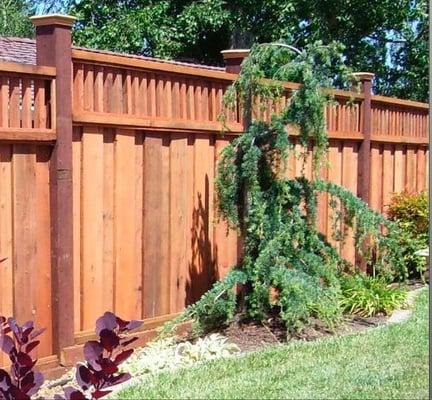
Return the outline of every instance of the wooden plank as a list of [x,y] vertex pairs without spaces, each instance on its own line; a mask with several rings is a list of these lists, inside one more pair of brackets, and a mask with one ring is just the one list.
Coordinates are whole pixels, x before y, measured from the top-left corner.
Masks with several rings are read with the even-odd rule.
[[134,243],[135,257],[135,262],[137,274],[140,278],[137,287],[137,294],[139,298],[139,302],[136,306],[140,313],[135,316],[135,319],[142,318],[143,313],[144,283],[144,245],[143,241],[144,221],[144,138],[144,132],[135,132],[134,141],[135,139],[135,154],[134,185],[135,189],[134,198],[135,203],[134,212],[134,231],[135,239]]
[[0,76],[0,127],[8,127],[9,125],[9,115],[8,111],[9,99],[9,85],[8,78],[3,76]]
[[83,109],[86,111],[94,111],[94,91],[95,87],[94,76],[94,71],[93,66],[85,65],[84,68],[84,96]]
[[113,75],[113,81],[111,95],[112,96],[111,103],[111,107],[110,111],[114,113],[123,113],[124,111],[123,83],[123,76],[121,70],[114,70]]
[[[336,184],[341,185],[342,183],[342,145],[341,141],[330,141],[329,146],[329,159],[328,180]],[[332,238],[333,232],[333,220],[335,216],[333,209],[329,207],[328,215],[327,234],[327,238],[332,245],[337,249],[340,248],[339,244],[335,242]],[[338,229],[341,227],[338,223]]]
[[[103,146],[103,135],[99,128],[84,127],[82,137],[82,161],[81,194],[82,198],[81,211],[81,254],[82,266],[81,279],[82,289],[81,324],[83,329],[89,329],[93,327],[95,321],[104,311],[103,297],[104,283],[103,258]],[[93,295],[98,292],[98,296]]]
[[383,149],[383,171],[382,192],[383,200],[382,198],[383,211],[386,211],[391,201],[391,198],[394,191],[394,156],[392,153],[392,146],[388,144],[384,144]]
[[186,75],[190,75],[217,79],[230,81],[236,79],[236,74],[231,74],[221,71],[196,67],[192,66],[182,65],[178,63],[162,62],[155,60],[142,59],[142,58],[118,55],[97,53],[83,50],[73,49],[73,58],[76,60],[102,64],[103,65],[111,65],[135,68],[153,71],[158,71],[169,72]]
[[[219,132],[223,125],[219,122],[176,120],[167,120],[159,118],[143,118],[111,113],[82,113],[73,113],[73,121],[77,124],[92,124],[110,127],[117,127],[135,129],[133,128],[142,129],[147,128],[154,131],[154,128],[158,128],[167,130],[188,131],[215,132]],[[227,124],[228,131],[227,134],[234,134],[243,132],[242,124],[233,122]]]
[[[357,195],[357,166],[358,156],[355,142],[344,142],[342,153],[342,185],[351,191],[355,195]],[[345,259],[354,264],[355,262],[355,253],[353,233],[353,229],[349,228],[347,230],[347,235],[344,243],[341,249],[341,254]]]
[[406,189],[410,192],[416,191],[416,165],[417,167],[416,158],[416,151],[414,147],[408,145],[406,155],[407,155],[406,178]]
[[194,207],[193,211],[192,230],[192,259],[190,271],[190,277],[192,285],[191,291],[192,297],[195,301],[198,300],[208,287],[209,283],[209,276],[207,268],[211,266],[211,243],[209,239],[209,194],[208,159],[208,148],[210,144],[208,135],[196,134],[194,146],[194,194],[193,203]]
[[134,101],[132,90],[132,79],[130,71],[127,71],[123,78],[123,97],[124,101],[123,112],[131,115],[135,112],[133,112],[134,104],[133,105]]
[[417,173],[416,180],[417,178],[417,183],[416,187],[418,192],[425,190],[426,186],[425,175],[426,165],[425,150],[421,148],[417,150],[417,167],[416,169]]
[[[103,111],[107,113],[112,112],[112,103],[113,97],[112,98],[113,77],[113,73],[112,69],[106,68],[104,68],[104,72],[103,93]],[[74,111],[74,116],[75,114],[75,109]],[[73,119],[75,119],[74,117],[73,115]]]
[[425,103],[409,100],[400,99],[392,97],[388,97],[379,95],[375,95],[373,96],[372,97],[372,101],[374,105],[377,104],[388,104],[395,105],[422,110],[428,110],[430,106],[426,103]]
[[161,179],[160,175],[162,168],[162,136],[157,133],[148,133],[145,138],[144,145],[144,224],[143,240],[144,250],[143,249],[144,256],[143,317],[146,318],[161,315],[161,310],[159,299],[161,289],[160,284],[162,279],[160,262],[161,256],[161,242],[165,239],[162,237],[161,216],[161,196],[165,183]]
[[148,110],[148,82],[147,75],[141,74],[139,74],[139,85],[138,96],[136,100],[137,104],[137,107],[138,115],[143,116],[147,116],[149,115]]
[[94,111],[99,112],[103,112],[104,110],[104,87],[103,76],[104,74],[103,67],[97,66],[95,66],[94,73]]
[[116,132],[115,149],[115,162],[114,219],[115,272],[114,283],[115,309],[117,314],[124,319],[139,318],[142,314],[141,263],[137,263],[135,251],[136,240],[135,223],[136,212],[135,195],[135,171],[136,165],[135,132],[119,130]]
[[[219,279],[223,278],[228,272],[237,262],[237,235],[235,231],[229,230],[226,222],[222,220],[218,220],[218,216],[215,210],[215,218],[216,222],[214,228],[214,236],[213,251],[215,263],[217,265],[216,276]],[[215,142],[216,163],[220,158],[221,151],[229,144],[229,139],[225,138],[217,138]]]
[[164,89],[164,81],[162,76],[158,75],[156,75],[156,92],[155,96],[156,102],[156,117],[164,118],[166,115],[165,111],[166,103]]
[[54,142],[57,137],[56,131],[51,129],[42,129],[20,128],[0,128],[0,141],[23,142]]
[[20,97],[20,80],[17,78],[10,78],[9,81],[9,127],[16,127],[20,128],[21,123],[20,122],[21,118],[20,107],[21,98]]
[[73,164],[72,183],[73,181],[73,281],[74,303],[74,331],[78,331],[82,329],[81,320],[82,289],[81,282],[81,276],[82,272],[81,267],[81,205],[82,175],[82,148],[81,127],[74,127],[73,132],[72,152]]
[[35,175],[35,166],[36,162],[35,149],[33,146],[21,145],[14,145],[13,150],[13,165],[12,169],[13,175],[14,204],[13,211],[14,270],[14,316],[19,323],[23,323],[34,318],[36,312],[35,301],[37,294],[37,290],[32,272],[38,267],[36,264],[36,244],[38,240],[36,233],[36,218],[35,214],[36,206]]
[[102,296],[104,310],[115,310],[114,299],[114,274],[115,264],[114,233],[114,215],[115,211],[114,207],[115,185],[115,160],[114,151],[115,131],[111,129],[104,129],[103,136],[103,254],[104,288]]
[[169,314],[170,306],[170,282],[169,278],[171,274],[170,271],[171,267],[170,262],[170,241],[163,238],[170,238],[170,191],[166,189],[170,188],[170,138],[166,136],[162,138],[162,145],[160,149],[161,164],[161,168],[159,171],[159,178],[163,186],[160,192],[159,203],[160,201],[160,212],[159,216],[160,220],[160,228],[162,240],[159,245],[160,247],[160,257],[159,261],[160,275],[160,290],[159,294],[160,315]]
[[32,76],[55,77],[56,75],[56,68],[49,66],[42,66],[27,64],[18,63],[12,62],[0,61],[0,72],[15,74]]
[[22,78],[22,89],[21,87],[22,94],[22,102],[21,106],[22,112],[21,111],[22,117],[22,124],[21,124],[23,128],[32,128],[32,114],[31,116],[32,99],[31,80],[27,78]]
[[72,94],[73,100],[72,104],[73,108],[73,112],[78,112],[84,109],[84,65],[80,64],[74,64],[73,73],[73,87]]
[[34,301],[36,313],[35,318],[37,322],[37,326],[47,328],[41,339],[41,343],[37,351],[37,357],[50,356],[53,352],[52,311],[52,290],[51,267],[51,244],[50,229],[51,225],[50,214],[49,168],[49,162],[51,154],[51,148],[47,146],[35,147],[36,153],[36,159],[35,172],[36,176],[34,188],[36,212],[33,211],[36,219],[35,223],[36,227],[35,237],[37,238],[36,251],[36,267],[32,272],[32,278],[35,283],[35,297]]
[[382,212],[382,159],[381,146],[377,144],[372,144],[371,149],[371,171],[374,171],[371,175],[370,192],[370,206],[377,211]]
[[44,129],[47,128],[47,113],[46,94],[46,90],[44,82],[39,80],[35,80],[34,85],[34,118],[33,116],[34,124],[34,128]]
[[406,164],[405,160],[404,147],[403,145],[395,145],[394,156],[394,190],[397,194],[403,191],[405,186]]
[[186,291],[188,262],[187,257],[188,239],[188,217],[187,213],[188,209],[189,193],[192,193],[192,188],[188,186],[187,177],[189,165],[187,155],[187,135],[174,133],[171,135],[170,154],[170,267],[170,312],[179,312],[185,307],[185,295]]
[[[13,274],[14,257],[13,250],[13,217],[12,213],[13,205],[12,187],[13,189],[12,174],[12,145],[0,144],[0,259],[5,259],[0,264],[0,315],[8,317],[14,315],[13,304],[14,293]],[[2,353],[0,360],[0,365],[4,365],[9,362],[8,357]]]

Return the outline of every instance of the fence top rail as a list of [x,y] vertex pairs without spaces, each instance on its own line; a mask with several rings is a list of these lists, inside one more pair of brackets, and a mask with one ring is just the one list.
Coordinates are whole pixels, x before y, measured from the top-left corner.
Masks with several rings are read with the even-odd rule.
[[[157,72],[164,72],[191,76],[199,78],[204,78],[220,80],[231,82],[235,80],[238,74],[204,68],[197,66],[190,66],[164,62],[162,61],[141,59],[125,55],[121,55],[100,53],[79,49],[72,49],[72,58],[78,62],[95,64],[113,66],[120,68],[137,69],[142,69]],[[338,98],[360,100],[364,98],[363,94],[354,92],[332,89],[331,92]],[[301,85],[293,82],[283,82],[282,85],[287,91],[299,89]]]
[[0,73],[5,73],[12,74],[36,76],[43,77],[54,78],[56,75],[56,68],[48,66],[40,66],[25,64],[10,62],[0,61]]
[[73,60],[80,62],[104,65],[115,66],[120,68],[141,69],[158,72],[164,72],[188,75],[205,78],[216,79],[228,81],[233,81],[237,75],[222,71],[190,66],[164,62],[162,61],[141,59],[127,56],[128,55],[120,55],[99,53],[78,49],[72,49],[72,56]]
[[397,98],[378,95],[374,95],[370,100],[374,103],[380,103],[398,106],[421,109],[422,110],[428,110],[430,106],[426,103],[419,102],[410,100],[406,100]]

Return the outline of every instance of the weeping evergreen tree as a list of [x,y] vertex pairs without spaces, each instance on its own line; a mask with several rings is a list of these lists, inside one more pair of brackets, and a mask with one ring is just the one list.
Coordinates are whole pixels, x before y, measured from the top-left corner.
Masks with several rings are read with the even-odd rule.
[[[389,280],[405,280],[407,272],[401,256],[403,250],[398,244],[398,237],[402,234],[398,228],[343,187],[319,179],[318,174],[325,163],[328,146],[328,138],[325,126],[325,106],[333,102],[330,87],[348,87],[351,74],[344,64],[340,45],[335,43],[325,46],[320,43],[311,44],[301,51],[283,43],[255,45],[243,63],[241,72],[224,97],[225,115],[240,104],[246,124],[245,132],[229,144],[222,152],[217,172],[216,186],[219,215],[244,238],[242,261],[194,304],[190,306],[177,318],[165,326],[165,333],[178,323],[191,318],[200,329],[212,328],[228,321],[237,313],[260,320],[271,314],[278,313],[289,331],[299,331],[315,317],[331,328],[340,320],[342,312],[340,301],[340,276],[356,268],[346,261],[317,229],[317,197],[319,193],[327,193],[334,217],[332,238],[335,243],[344,242],[349,226],[354,235],[356,252],[372,267],[376,274]],[[279,112],[272,114],[269,122],[252,117],[254,107],[265,108],[270,101],[278,102],[283,92],[282,81],[300,82],[302,86],[291,93],[289,104]],[[288,155],[299,157],[304,165],[313,145],[312,180],[308,180],[304,174],[293,179],[286,178],[286,163]],[[293,138],[301,145],[302,151],[296,155]],[[289,126],[298,134],[290,137]],[[270,291],[278,295],[270,297]]]

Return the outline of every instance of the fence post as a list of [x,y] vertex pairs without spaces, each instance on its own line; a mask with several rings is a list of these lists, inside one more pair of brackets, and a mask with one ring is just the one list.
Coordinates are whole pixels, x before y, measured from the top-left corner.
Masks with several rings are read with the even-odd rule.
[[369,204],[370,200],[370,180],[371,160],[370,162],[371,154],[371,135],[372,131],[371,108],[372,82],[374,75],[373,73],[364,72],[360,72],[354,74],[361,83],[361,91],[364,96],[362,107],[362,111],[363,139],[360,145],[359,152],[358,170],[359,182],[358,194],[362,200]]
[[249,55],[250,51],[249,49],[230,49],[221,51],[222,56],[223,56],[226,67],[225,68],[226,72],[238,74],[241,69],[241,64],[245,58]]
[[50,194],[52,285],[53,311],[53,349],[59,356],[62,363],[62,348],[74,344],[74,330],[73,251],[72,166],[72,91],[71,84],[72,70],[71,47],[71,27],[76,18],[70,16],[54,14],[54,15],[35,16],[31,19],[36,28],[36,39],[37,65],[56,66],[56,86],[55,90],[56,104],[56,113],[51,117],[56,126],[57,138],[51,155],[50,166]]

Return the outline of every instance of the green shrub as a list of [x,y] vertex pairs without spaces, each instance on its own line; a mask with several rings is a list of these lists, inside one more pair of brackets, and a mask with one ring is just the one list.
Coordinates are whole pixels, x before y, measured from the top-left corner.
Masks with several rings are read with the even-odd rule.
[[417,277],[423,277],[426,265],[426,258],[413,254],[418,250],[428,247],[428,231],[429,227],[428,202],[427,192],[415,193],[405,192],[394,195],[390,204],[387,212],[389,219],[397,223],[403,232],[398,241],[403,249],[403,258],[408,270],[410,278]]
[[368,276],[360,274],[349,276],[345,276],[341,279],[342,297],[341,303],[345,313],[354,314],[365,317],[370,317],[379,314],[390,315],[396,309],[404,306],[407,293],[405,289],[390,287],[384,279]]
[[394,195],[387,211],[389,219],[395,221],[405,230],[415,236],[415,237],[426,245],[428,240],[429,218],[428,208],[429,208],[427,193],[425,191],[418,193],[410,193],[405,191]]

